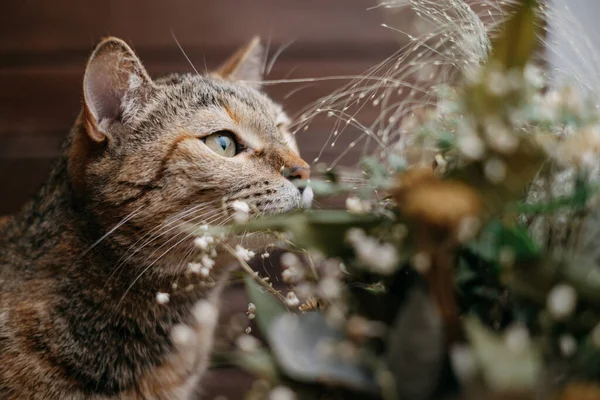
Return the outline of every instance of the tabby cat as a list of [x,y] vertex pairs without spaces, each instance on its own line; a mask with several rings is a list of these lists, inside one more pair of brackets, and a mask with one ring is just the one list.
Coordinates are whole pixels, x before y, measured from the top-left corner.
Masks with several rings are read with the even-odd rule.
[[[218,298],[230,264],[222,258],[212,269],[209,285],[202,276],[182,273],[199,249],[181,228],[182,221],[204,224],[221,224],[230,221],[233,201],[244,201],[257,213],[280,213],[300,206],[302,194],[291,180],[308,178],[309,166],[300,158],[292,138],[286,130],[288,121],[281,109],[260,91],[262,52],[258,38],[240,50],[215,72],[204,76],[198,74],[172,75],[153,81],[129,46],[118,38],[105,38],[92,53],[84,75],[82,108],[48,181],[30,203],[17,215],[0,224],[0,399],[195,399],[195,387],[206,369],[218,312]],[[186,327],[187,341],[174,340],[174,327]],[[170,293],[169,303],[157,302],[157,293]]]

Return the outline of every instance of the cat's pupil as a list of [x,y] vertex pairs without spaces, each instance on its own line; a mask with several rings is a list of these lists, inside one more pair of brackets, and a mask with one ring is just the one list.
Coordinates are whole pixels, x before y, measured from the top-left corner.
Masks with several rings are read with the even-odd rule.
[[219,145],[220,145],[223,150],[226,150],[229,146],[231,144],[231,140],[226,136],[220,136],[217,140]]

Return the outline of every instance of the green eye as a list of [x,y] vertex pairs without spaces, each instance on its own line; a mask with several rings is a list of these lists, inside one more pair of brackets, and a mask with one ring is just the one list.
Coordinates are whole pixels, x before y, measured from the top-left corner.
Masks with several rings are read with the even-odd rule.
[[238,146],[234,134],[228,131],[219,131],[203,138],[204,143],[213,151],[219,155],[226,157],[234,157],[238,152]]

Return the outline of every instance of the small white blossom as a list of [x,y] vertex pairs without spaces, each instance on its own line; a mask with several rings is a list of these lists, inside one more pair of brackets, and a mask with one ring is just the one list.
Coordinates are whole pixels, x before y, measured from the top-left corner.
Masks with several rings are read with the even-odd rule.
[[170,295],[167,293],[158,292],[156,296],[156,300],[158,304],[166,304],[168,303],[170,299]]
[[357,214],[362,214],[366,213],[370,211],[371,207],[370,203],[361,199],[357,197],[348,197],[345,202],[346,208],[350,213]]
[[200,275],[205,278],[209,276],[210,274],[210,269],[204,267],[200,269],[199,272]]
[[235,252],[237,256],[238,257],[242,260],[244,261],[248,261],[252,258],[254,257],[255,253],[252,251],[245,248],[240,245],[236,245]]
[[320,297],[328,299],[336,299],[340,297],[342,292],[342,288],[340,283],[337,279],[331,278],[324,278],[319,282],[318,286],[318,290]]
[[450,361],[459,381],[463,383],[470,382],[477,371],[477,362],[474,353],[470,347],[466,345],[453,345],[449,350]]
[[425,274],[429,271],[432,262],[431,257],[428,253],[422,252],[417,252],[412,259],[412,265],[415,270],[421,274]]
[[194,330],[190,327],[184,324],[177,324],[172,328],[171,333],[171,337],[174,343],[180,345],[189,344],[192,339],[194,338],[195,334]]
[[516,354],[522,353],[524,351],[529,347],[530,343],[530,335],[528,330],[526,327],[519,324],[515,324],[507,328],[504,336],[506,347],[507,345],[508,350]]
[[236,341],[236,346],[241,350],[248,353],[252,352],[258,349],[260,345],[260,343],[255,337],[248,335],[243,335],[239,337],[238,337]]
[[195,274],[199,274],[201,269],[204,266],[200,263],[196,263],[192,262],[188,264],[188,269],[190,272]]
[[478,160],[482,158],[485,153],[485,143],[475,134],[469,134],[458,137],[458,147],[462,154],[469,158],[473,160]]
[[254,313],[256,311],[256,307],[254,303],[249,303],[248,305],[247,312],[250,313]]
[[250,333],[251,335],[252,330],[253,329],[249,326],[245,329],[245,333],[249,335]]
[[204,268],[211,270],[215,264],[215,261],[207,255],[203,255],[201,258],[201,264],[202,264]]
[[547,307],[552,316],[557,319],[565,319],[573,313],[576,307],[577,301],[577,293],[573,287],[565,284],[559,284],[552,289],[548,295],[547,300]]
[[574,355],[577,351],[577,342],[573,336],[569,335],[563,335],[559,337],[558,343],[562,354],[566,357],[570,357]]
[[268,258],[270,257],[270,253],[269,253],[265,251],[262,255],[261,253],[261,258],[264,259]]
[[304,275],[298,268],[294,267],[290,267],[281,272],[282,279],[285,283],[290,284],[298,283],[299,281],[303,279]]
[[491,158],[485,161],[484,168],[484,173],[486,178],[490,183],[497,184],[501,183],[505,180],[507,171],[505,162],[497,158]]
[[278,386],[273,389],[269,392],[268,400],[296,400],[297,398],[296,394],[289,388],[284,386]]
[[280,259],[281,263],[283,267],[288,268],[295,267],[300,265],[300,260],[295,254],[287,252],[283,253]]
[[210,245],[214,243],[214,237],[206,235],[206,236],[197,237],[194,241],[195,246],[202,250],[206,250],[208,249]]
[[290,307],[295,307],[299,305],[301,303],[300,302],[295,293],[291,291],[287,293],[286,298],[286,304]]
[[382,274],[388,275],[394,272],[398,265],[399,260],[399,256],[395,247],[388,243],[381,244],[375,239],[366,235],[363,231],[357,228],[354,228],[348,231],[346,238],[352,245],[356,253],[358,260],[366,266],[371,267],[373,271]]
[[203,324],[211,324],[215,322],[217,318],[218,312],[215,306],[206,300],[201,300],[196,303],[192,309],[192,314],[195,318],[198,323]]
[[250,209],[249,205],[245,202],[237,200],[233,202],[232,202],[231,206],[234,210],[234,220],[238,223],[244,223],[248,221],[249,217]]

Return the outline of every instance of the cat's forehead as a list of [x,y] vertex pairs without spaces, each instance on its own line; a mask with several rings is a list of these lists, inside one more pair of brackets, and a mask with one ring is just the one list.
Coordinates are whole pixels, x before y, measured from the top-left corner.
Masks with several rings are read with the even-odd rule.
[[[231,123],[248,128],[256,135],[263,136],[275,136],[278,140],[283,138],[278,127],[287,126],[289,120],[281,106],[268,98],[265,94],[248,86],[241,84],[207,76],[187,75],[172,75],[155,81],[166,96],[165,100],[173,105],[179,104],[196,114],[199,123],[208,116],[213,116],[206,123],[222,124],[227,125]],[[228,125],[221,128],[215,125],[214,129],[228,129]]]

